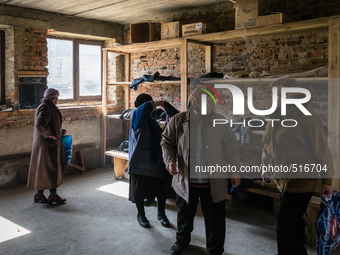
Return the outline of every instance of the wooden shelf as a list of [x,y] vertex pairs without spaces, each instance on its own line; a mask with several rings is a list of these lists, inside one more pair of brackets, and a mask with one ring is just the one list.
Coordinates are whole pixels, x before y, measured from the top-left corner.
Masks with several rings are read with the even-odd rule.
[[[272,82],[277,80],[281,78],[245,78],[225,79],[217,79],[205,78],[201,78],[203,79],[202,82],[204,83],[205,79],[210,83],[222,83],[226,82],[231,83],[244,83],[263,82]],[[326,82],[328,81],[328,77],[308,77],[304,78],[293,78],[298,82],[322,82],[322,81]]]
[[106,115],[106,118],[113,119],[120,119],[121,114],[115,114],[111,115]]
[[232,30],[221,32],[199,35],[181,38],[149,42],[124,45],[112,48],[105,48],[104,50],[123,54],[126,53],[135,53],[171,48],[181,48],[181,42],[186,39],[189,44],[203,44],[224,43],[229,41],[244,40],[245,34],[248,38],[248,39],[266,36],[273,36],[286,33],[292,33],[297,32],[297,33],[309,31],[314,31],[320,29],[328,29],[329,24],[329,20],[339,18],[340,16],[331,16],[333,17],[328,17],[294,22],[270,25],[269,26],[237,30]]
[[106,84],[108,85],[106,86],[116,86],[119,85],[117,86],[121,85],[119,86],[129,85],[132,83],[130,82],[110,82]]
[[[155,81],[153,82],[143,82],[140,84],[181,84],[181,81]],[[128,86],[132,83],[130,82],[111,82],[106,85],[108,86]]]

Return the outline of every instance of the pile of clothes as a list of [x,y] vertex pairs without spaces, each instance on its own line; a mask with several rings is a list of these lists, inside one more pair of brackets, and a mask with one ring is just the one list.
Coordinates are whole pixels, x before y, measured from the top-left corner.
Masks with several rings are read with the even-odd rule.
[[164,76],[160,76],[159,72],[157,71],[155,74],[151,75],[143,75],[143,77],[142,78],[138,78],[133,80],[130,85],[130,88],[135,90],[136,91],[137,91],[139,86],[142,82],[146,82],[163,81],[178,81],[182,79],[180,77]]

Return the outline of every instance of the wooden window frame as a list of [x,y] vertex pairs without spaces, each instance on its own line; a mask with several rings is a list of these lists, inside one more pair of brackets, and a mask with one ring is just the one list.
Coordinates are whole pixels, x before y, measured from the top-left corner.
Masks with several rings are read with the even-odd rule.
[[6,103],[5,88],[5,67],[6,69],[5,62],[5,58],[6,60],[5,53],[5,32],[4,30],[0,30],[0,41],[1,45],[0,49],[1,59],[0,57],[1,64],[1,68],[0,72],[1,76],[0,82],[0,92],[1,90],[0,104],[4,104]]
[[101,54],[100,58],[101,70],[100,69],[101,80],[100,87],[101,91],[101,95],[97,96],[80,96],[79,93],[80,89],[79,88],[79,45],[81,44],[92,45],[96,45],[101,46],[101,49],[105,46],[103,41],[92,41],[80,39],[71,38],[63,37],[58,37],[48,36],[48,38],[52,39],[73,41],[73,99],[61,99],[57,102],[61,103],[65,103],[81,101],[101,101],[103,92],[102,89],[102,83],[103,79],[102,74],[103,66],[102,62],[103,58],[103,51],[101,50]]

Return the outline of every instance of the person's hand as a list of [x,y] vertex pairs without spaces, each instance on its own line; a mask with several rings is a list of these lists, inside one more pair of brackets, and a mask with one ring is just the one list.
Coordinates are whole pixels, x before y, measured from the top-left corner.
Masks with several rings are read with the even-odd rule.
[[61,131],[63,135],[66,135],[67,131],[68,130],[63,128]]
[[329,199],[331,197],[333,193],[333,189],[331,185],[329,185],[323,184],[322,187],[322,194],[326,194]]
[[175,162],[172,162],[169,167],[169,173],[172,175],[177,175],[178,174],[177,167]]
[[261,176],[262,178],[263,184],[261,185],[264,185],[264,183],[270,183],[270,179],[268,177],[268,173],[266,172],[262,172]]
[[235,188],[240,184],[241,180],[240,175],[238,173],[234,173],[233,175],[232,173],[231,180],[231,185],[235,185],[232,187]]
[[58,139],[54,136],[49,136],[48,138],[55,140]]
[[155,101],[154,103],[156,107],[159,106],[164,107],[164,105],[166,101],[164,100],[162,101]]

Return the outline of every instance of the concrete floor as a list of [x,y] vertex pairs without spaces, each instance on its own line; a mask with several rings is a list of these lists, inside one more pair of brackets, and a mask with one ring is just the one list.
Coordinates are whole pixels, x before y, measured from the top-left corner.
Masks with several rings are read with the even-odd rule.
[[[84,172],[82,176],[74,175],[66,176],[64,184],[58,189],[58,193],[67,198],[67,204],[51,206],[33,203],[33,196],[35,191],[22,186],[0,191],[0,254],[10,255],[27,254],[43,255],[50,254],[110,254],[137,255],[146,254],[150,255],[167,254],[175,240],[176,226],[176,206],[173,200],[167,200],[167,215],[173,226],[172,230],[162,227],[156,218],[157,212],[155,205],[146,208],[146,214],[152,226],[152,229],[143,229],[137,224],[135,206],[127,200],[128,180],[118,181],[114,180],[112,171],[109,167]],[[227,231],[225,250],[225,255],[276,255],[275,224],[276,219],[269,209],[255,203],[238,208],[227,207],[226,215]],[[204,222],[201,210],[197,211],[191,245],[183,254],[191,254],[200,255],[206,254]],[[309,248],[309,255],[316,255],[315,248]],[[6,241],[11,235],[12,239]]]

